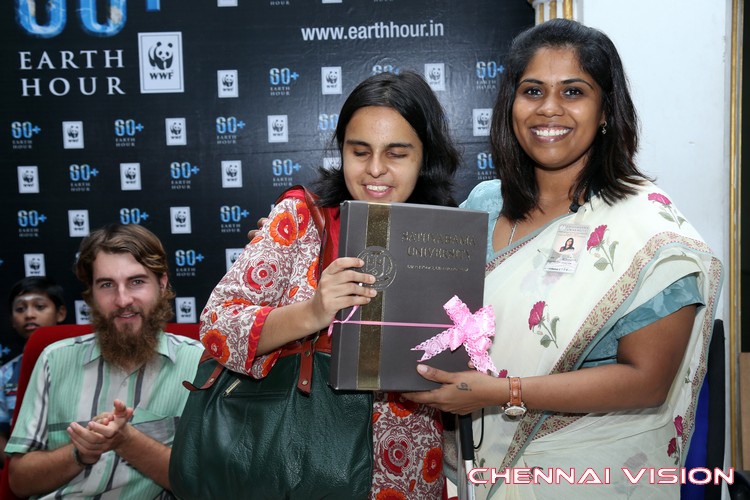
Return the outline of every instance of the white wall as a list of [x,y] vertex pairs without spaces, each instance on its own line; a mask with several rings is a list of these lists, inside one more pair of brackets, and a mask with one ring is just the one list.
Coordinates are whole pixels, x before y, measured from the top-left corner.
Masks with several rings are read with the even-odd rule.
[[578,0],[575,17],[586,25],[600,29],[609,35],[617,47],[626,69],[641,123],[641,144],[638,162],[643,171],[656,178],[656,182],[670,194],[673,200],[725,264],[725,282],[716,317],[729,319],[728,281],[729,243],[729,175],[730,171],[729,146],[730,129],[729,124],[731,42],[731,0]]

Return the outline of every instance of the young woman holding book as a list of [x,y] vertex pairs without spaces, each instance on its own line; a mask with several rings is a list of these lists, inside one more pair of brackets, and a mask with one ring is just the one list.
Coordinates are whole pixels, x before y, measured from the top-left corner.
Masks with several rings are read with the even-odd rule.
[[[322,170],[313,190],[320,196],[315,203],[326,215],[325,235],[312,222],[310,200],[299,194],[282,196],[256,235],[212,293],[201,316],[201,338],[208,352],[229,369],[263,379],[285,352],[329,326],[338,310],[368,303],[377,292],[366,285],[374,282],[374,276],[354,270],[364,264],[358,257],[337,258],[339,204],[344,201],[403,202],[456,206],[451,193],[453,177],[458,167],[458,154],[449,135],[445,114],[437,98],[422,77],[409,71],[397,75],[385,73],[368,78],[354,89],[342,107],[334,141],[341,157],[341,168]],[[401,399],[399,394],[375,393],[372,413],[364,416],[372,421],[373,481],[364,495],[373,498],[441,498],[444,485],[442,470],[442,426],[438,410]],[[329,338],[322,333],[315,346],[321,351]],[[317,492],[303,492],[314,498]],[[327,387],[318,387],[314,390],[332,390]],[[319,264],[322,272],[316,277]]]

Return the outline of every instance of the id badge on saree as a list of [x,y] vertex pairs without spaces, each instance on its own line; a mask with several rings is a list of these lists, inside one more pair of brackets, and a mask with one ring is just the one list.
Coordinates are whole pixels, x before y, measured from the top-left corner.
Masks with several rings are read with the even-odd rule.
[[574,273],[577,267],[580,257],[585,249],[590,229],[589,225],[577,224],[561,224],[553,241],[553,246],[544,267],[546,272]]

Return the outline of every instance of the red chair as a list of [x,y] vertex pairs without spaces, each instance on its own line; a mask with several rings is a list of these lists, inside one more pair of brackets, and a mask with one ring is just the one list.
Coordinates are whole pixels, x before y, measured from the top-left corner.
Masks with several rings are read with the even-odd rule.
[[[20,407],[33,369],[40,354],[50,344],[62,339],[91,333],[91,325],[62,325],[41,327],[34,331],[24,347],[18,383],[16,413]],[[199,340],[199,323],[167,323],[165,331]],[[8,460],[6,459],[0,478],[0,499],[9,500],[21,500],[10,490],[8,475]],[[14,419],[11,428],[11,432],[15,423]]]

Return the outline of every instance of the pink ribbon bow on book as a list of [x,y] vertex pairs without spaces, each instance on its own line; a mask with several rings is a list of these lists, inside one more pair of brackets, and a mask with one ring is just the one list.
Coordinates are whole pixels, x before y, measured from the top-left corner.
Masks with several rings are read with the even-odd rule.
[[411,350],[421,350],[426,351],[419,361],[425,361],[447,349],[454,351],[463,344],[476,370],[487,373],[488,369],[495,377],[499,374],[487,351],[492,343],[491,339],[495,333],[495,318],[493,308],[489,305],[481,308],[476,313],[472,314],[466,305],[455,295],[443,307],[453,322],[453,326],[416,346]]

